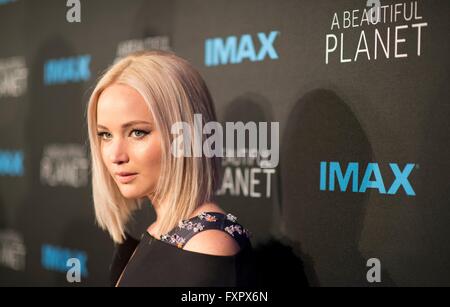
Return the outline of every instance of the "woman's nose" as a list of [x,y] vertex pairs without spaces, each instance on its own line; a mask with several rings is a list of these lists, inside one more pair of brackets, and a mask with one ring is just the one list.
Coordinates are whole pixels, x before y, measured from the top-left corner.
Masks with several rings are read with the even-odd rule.
[[112,146],[110,154],[110,159],[112,163],[120,164],[128,162],[129,158],[128,154],[127,153],[127,148],[125,142],[121,140],[117,140]]

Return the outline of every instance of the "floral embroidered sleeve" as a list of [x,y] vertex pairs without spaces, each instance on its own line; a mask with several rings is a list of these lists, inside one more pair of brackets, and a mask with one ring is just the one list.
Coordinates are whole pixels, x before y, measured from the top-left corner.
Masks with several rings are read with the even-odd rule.
[[237,222],[237,218],[233,215],[229,213],[225,215],[217,212],[202,212],[201,214],[188,220],[180,221],[177,227],[168,233],[161,236],[161,240],[172,245],[182,248],[193,236],[202,231],[210,229],[215,229],[224,231],[234,238],[242,249],[243,248],[250,243],[251,233]]

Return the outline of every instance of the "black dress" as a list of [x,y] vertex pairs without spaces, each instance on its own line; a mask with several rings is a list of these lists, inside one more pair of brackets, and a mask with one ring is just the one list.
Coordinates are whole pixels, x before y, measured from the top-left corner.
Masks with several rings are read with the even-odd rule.
[[[256,282],[253,249],[249,238],[250,232],[237,222],[237,218],[230,214],[223,214],[215,212],[204,212],[199,215],[188,220],[181,221],[178,226],[158,240],[145,231],[140,241],[134,239],[127,235],[126,241],[116,247],[111,268],[111,278],[112,284],[122,287],[131,286],[222,286],[254,286]],[[217,229],[227,233],[236,240],[240,247],[239,251],[236,255],[228,256],[211,255],[184,250],[184,246],[195,234],[208,229]]]

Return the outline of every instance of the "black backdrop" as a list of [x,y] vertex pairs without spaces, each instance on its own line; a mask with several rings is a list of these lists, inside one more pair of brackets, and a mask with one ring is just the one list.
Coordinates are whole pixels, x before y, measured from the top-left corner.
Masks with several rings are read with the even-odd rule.
[[[385,15],[378,24],[361,23],[367,0],[285,0],[279,1],[257,0],[177,1],[111,0],[81,1],[81,22],[68,22],[66,0],[6,1],[0,2],[0,285],[67,285],[65,260],[70,257],[82,259],[82,285],[107,285],[113,242],[95,224],[91,195],[85,111],[88,98],[99,74],[119,57],[140,49],[169,49],[189,60],[203,75],[211,91],[220,121],[280,122],[280,164],[274,169],[264,172],[256,162],[224,161],[225,185],[218,196],[221,206],[237,215],[240,221],[253,232],[261,267],[262,284],[281,284],[279,277],[291,275],[293,285],[335,286],[348,285],[369,286],[366,276],[368,259],[378,258],[381,266],[381,286],[450,285],[450,275],[449,132],[449,1],[381,1]],[[128,226],[137,238],[154,217],[148,203]],[[330,173],[335,175],[336,188],[330,188]],[[221,44],[232,49],[213,49]],[[240,177],[250,180],[241,186]]]

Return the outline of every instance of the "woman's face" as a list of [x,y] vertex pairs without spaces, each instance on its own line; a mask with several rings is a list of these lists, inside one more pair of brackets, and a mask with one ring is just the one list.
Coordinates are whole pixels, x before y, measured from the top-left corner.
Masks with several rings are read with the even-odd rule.
[[[128,199],[140,198],[151,195],[155,188],[160,174],[161,155],[160,140],[160,134],[157,130],[151,114],[142,96],[134,89],[126,85],[115,84],[106,88],[99,97],[97,108],[97,131],[100,143],[102,159],[110,174],[118,186],[123,196]],[[126,176],[121,176],[117,173],[131,173],[136,175]]]

